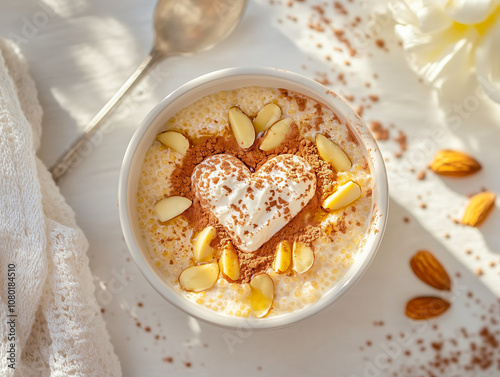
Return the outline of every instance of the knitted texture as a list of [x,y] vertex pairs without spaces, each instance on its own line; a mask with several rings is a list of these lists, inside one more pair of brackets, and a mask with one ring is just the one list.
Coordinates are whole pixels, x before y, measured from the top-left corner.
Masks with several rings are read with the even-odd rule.
[[[42,112],[37,96],[35,85],[28,72],[27,65],[16,46],[0,38],[0,340],[0,376],[6,377],[121,376],[120,364],[114,352],[98,305],[95,298],[93,281],[86,252],[88,248],[87,240],[76,224],[74,213],[64,200],[47,169],[35,154],[40,144]],[[9,267],[15,266],[15,279],[10,279],[15,285],[15,307],[9,308]],[[12,348],[10,343],[14,344],[15,364],[10,359]],[[13,322],[15,326],[15,340],[8,340],[9,335],[13,336]]]

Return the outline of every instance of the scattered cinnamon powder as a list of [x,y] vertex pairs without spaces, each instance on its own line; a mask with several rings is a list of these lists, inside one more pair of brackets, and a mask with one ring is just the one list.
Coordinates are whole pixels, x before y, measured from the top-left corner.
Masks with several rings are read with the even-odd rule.
[[377,121],[374,121],[369,124],[369,127],[373,134],[376,140],[380,140],[384,141],[389,139],[389,129],[384,127],[381,122]]
[[398,143],[400,148],[400,152],[398,152],[402,155],[407,149],[407,139],[406,135],[403,131],[399,130],[399,135],[394,140]]
[[324,32],[325,30],[324,28],[319,22],[315,23],[310,22],[308,25],[309,28],[318,32]]
[[[347,84],[344,73],[339,73],[337,76],[338,81],[345,85]],[[354,99],[349,99],[349,101],[351,101]],[[343,96],[346,97],[347,99],[347,96]]]
[[363,116],[364,108],[362,105],[359,105],[356,110],[355,110],[357,114],[361,117]]
[[316,5],[318,6],[312,6],[312,9],[316,11],[321,15],[323,16],[325,12],[324,8],[322,6]]
[[[410,360],[400,359],[388,359],[388,363],[384,369],[384,375],[395,377],[420,376],[424,377],[451,376],[500,376],[500,328],[498,319],[500,314],[499,301],[493,301],[488,307],[478,299],[469,291],[466,296],[467,301],[461,310],[466,316],[467,328],[462,326],[454,328],[447,327],[446,331],[441,331],[437,325],[429,327],[424,337],[417,337],[417,329],[415,328],[399,337],[405,338],[405,343],[400,350],[401,354],[408,355],[412,354],[416,356]],[[389,341],[397,336],[389,333],[385,338]],[[390,348],[383,347],[375,350],[379,352],[384,352]]]
[[334,6],[335,10],[339,12],[340,14],[344,15],[348,15],[348,13],[343,4],[337,1],[334,4]]
[[327,86],[331,85],[331,83],[326,74],[319,74],[320,77],[316,78],[315,80],[319,83],[325,86]]
[[[352,57],[356,55],[357,51],[351,44],[349,40],[345,35],[345,31],[341,29],[333,29],[333,33],[337,40],[345,45],[349,52],[349,55]],[[346,60],[345,64],[350,66],[350,63]]]
[[386,48],[385,47],[385,41],[381,39],[377,39],[375,42],[377,46],[378,47],[382,49]]

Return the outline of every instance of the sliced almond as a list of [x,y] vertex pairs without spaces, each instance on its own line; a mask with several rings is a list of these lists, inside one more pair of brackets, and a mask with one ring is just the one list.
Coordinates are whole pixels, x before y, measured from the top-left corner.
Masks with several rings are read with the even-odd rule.
[[474,227],[479,227],[486,219],[491,212],[494,207],[496,197],[494,193],[490,192],[483,192],[473,196],[470,200],[466,208],[462,220],[462,224]]
[[338,187],[336,191],[325,199],[322,205],[323,208],[329,210],[338,210],[345,207],[353,202],[358,199],[361,195],[361,190],[360,186],[352,181],[348,181],[348,182]]
[[352,168],[352,164],[349,158],[345,152],[336,144],[321,134],[317,134],[315,139],[319,154],[322,159],[327,162],[331,164],[332,166],[337,172],[348,171]]
[[480,170],[481,166],[478,161],[471,156],[462,152],[453,150],[441,150],[436,153],[430,166],[431,170],[440,175],[447,176],[464,177],[472,174]]
[[177,132],[173,131],[169,131],[158,134],[156,138],[159,141],[164,145],[169,148],[182,155],[185,155],[190,146],[189,141],[185,136]]
[[269,103],[262,108],[254,119],[253,124],[255,128],[256,133],[259,133],[265,131],[272,125],[280,119],[282,114],[281,108],[277,105],[273,103]]
[[451,280],[448,274],[442,265],[431,252],[424,250],[420,250],[410,259],[410,266],[417,277],[425,283],[437,289],[449,291],[451,288]]
[[236,251],[231,243],[228,243],[224,248],[221,256],[219,260],[219,266],[221,270],[223,277],[230,282],[236,282],[240,277],[240,266],[237,252]]
[[430,297],[418,297],[411,300],[407,303],[405,312],[406,316],[412,319],[419,320],[425,320],[433,318],[438,316],[442,314],[448,310],[450,306],[449,302],[438,297]]
[[276,123],[267,131],[259,148],[263,151],[270,151],[274,149],[279,147],[284,141],[291,130],[290,126],[292,122],[290,119],[282,119]]
[[272,279],[269,275],[265,274],[259,274],[254,276],[250,283],[251,291],[249,299],[251,307],[256,317],[260,318],[264,316],[268,313],[272,306],[274,298],[274,283]]
[[292,249],[290,243],[287,241],[281,241],[278,245],[275,257],[273,262],[272,267],[275,272],[279,274],[285,273],[289,268],[291,264],[292,258]]
[[219,268],[217,263],[209,263],[207,264],[197,265],[186,268],[179,276],[179,282],[183,289],[189,291],[198,292],[206,290],[212,287],[216,282],[218,278],[219,274]]
[[160,221],[165,222],[174,218],[183,213],[187,209],[192,205],[192,201],[186,198],[179,196],[172,196],[161,200],[155,204],[154,209]]
[[194,243],[193,251],[195,260],[198,262],[208,262],[213,259],[214,255],[214,249],[209,245],[212,241],[217,235],[215,227],[209,226],[203,229],[198,235]]
[[307,272],[312,266],[314,262],[314,253],[312,249],[308,246],[304,244],[297,242],[293,242],[292,260],[293,266],[293,270],[300,274]]
[[253,144],[255,140],[255,130],[252,122],[248,116],[244,113],[237,107],[231,107],[228,113],[228,117],[230,125],[236,140],[238,144],[241,148],[250,148]]

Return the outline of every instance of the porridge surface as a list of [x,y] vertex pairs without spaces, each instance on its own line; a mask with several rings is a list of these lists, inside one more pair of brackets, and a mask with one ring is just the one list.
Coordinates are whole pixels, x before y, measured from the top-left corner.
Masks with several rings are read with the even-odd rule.
[[[372,214],[371,177],[364,151],[346,125],[330,110],[313,100],[299,94],[278,89],[259,87],[246,87],[235,90],[223,91],[204,97],[180,111],[166,123],[164,130],[174,130],[187,137],[193,146],[215,137],[233,138],[228,119],[228,111],[233,106],[238,106],[247,116],[254,117],[267,103],[275,103],[282,109],[282,118],[289,118],[296,124],[300,137],[314,142],[317,133],[324,134],[342,148],[352,162],[350,171],[336,173],[336,184],[340,185],[353,180],[361,187],[361,198],[339,211],[310,214],[320,218],[321,235],[311,245],[314,251],[314,263],[311,269],[301,275],[291,271],[280,275],[267,266],[265,271],[274,281],[274,301],[268,317],[299,310],[315,302],[339,281],[361,252],[367,236]],[[153,207],[160,199],[179,194],[175,191],[171,177],[182,162],[183,157],[155,140],[147,151],[140,174],[137,196],[138,220],[148,255],[166,282],[183,297],[212,310],[234,316],[253,316],[249,299],[251,288],[247,281],[228,282],[221,274],[213,288],[200,292],[188,292],[179,285],[179,276],[183,270],[196,264],[193,258],[193,240],[196,236],[195,226],[185,217],[181,215],[165,223],[159,222]],[[251,253],[238,252],[241,260],[252,259]],[[185,182],[190,185],[190,179]]]

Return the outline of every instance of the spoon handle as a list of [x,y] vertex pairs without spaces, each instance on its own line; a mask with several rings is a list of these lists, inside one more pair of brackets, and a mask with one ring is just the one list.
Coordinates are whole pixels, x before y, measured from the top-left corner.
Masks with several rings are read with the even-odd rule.
[[88,124],[81,135],[70,145],[49,169],[55,181],[62,177],[77,161],[88,155],[88,151],[84,151],[84,147],[103,125],[105,121],[114,108],[121,102],[123,98],[148,72],[159,60],[156,54],[153,52],[147,56],[136,70],[124,84],[113,96],[106,104],[93,118]]

